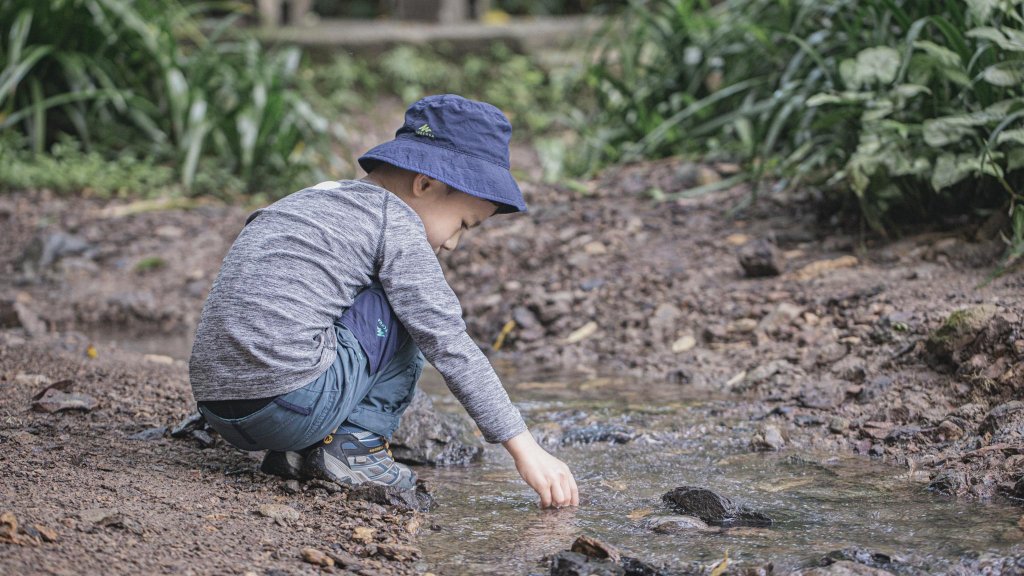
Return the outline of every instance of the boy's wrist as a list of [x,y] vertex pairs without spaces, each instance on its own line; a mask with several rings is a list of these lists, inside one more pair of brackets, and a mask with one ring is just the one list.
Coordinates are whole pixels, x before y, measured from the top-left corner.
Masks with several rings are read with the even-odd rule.
[[539,447],[529,430],[525,429],[524,431],[513,437],[502,442],[507,452],[512,456],[514,460],[518,460]]

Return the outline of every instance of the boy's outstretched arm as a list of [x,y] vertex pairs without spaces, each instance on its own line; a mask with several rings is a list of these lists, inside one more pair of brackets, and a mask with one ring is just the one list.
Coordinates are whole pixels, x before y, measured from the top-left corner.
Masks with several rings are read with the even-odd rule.
[[518,471],[527,484],[539,494],[541,507],[579,506],[578,489],[574,478],[568,466],[560,460],[546,452],[535,440],[528,429],[502,443],[514,460]]

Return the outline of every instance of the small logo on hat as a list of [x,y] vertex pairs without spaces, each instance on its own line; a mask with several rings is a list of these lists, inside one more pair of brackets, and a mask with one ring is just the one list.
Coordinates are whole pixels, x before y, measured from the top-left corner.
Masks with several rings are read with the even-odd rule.
[[434,135],[432,130],[428,124],[424,124],[418,128],[415,133],[419,136],[424,136],[433,139]]

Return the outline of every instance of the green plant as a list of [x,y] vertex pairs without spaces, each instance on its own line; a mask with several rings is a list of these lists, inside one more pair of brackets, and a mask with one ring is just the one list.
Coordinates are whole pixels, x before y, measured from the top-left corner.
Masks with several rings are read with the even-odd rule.
[[172,165],[185,188],[194,187],[203,158],[216,159],[215,164],[240,178],[249,192],[315,169],[321,162],[329,124],[300,96],[298,69],[300,54],[292,49],[265,53],[254,40],[241,37],[230,28],[234,18],[221,19],[208,34],[198,27],[199,17],[212,7],[241,10],[241,4],[230,2],[182,5],[173,0],[11,0],[0,7],[0,130],[19,130],[36,153],[47,151],[63,135],[73,135],[86,151],[112,158],[125,154],[148,157]]
[[820,183],[855,201],[868,223],[881,232],[898,220],[930,218],[942,212],[965,213],[1020,202],[1024,159],[1024,93],[1024,20],[1021,0],[723,0],[653,0],[636,2],[600,36],[596,58],[588,71],[586,88],[598,104],[593,112],[578,116],[584,146],[575,167],[585,173],[608,163],[683,153],[725,155],[740,159],[751,174],[789,178],[789,184]]

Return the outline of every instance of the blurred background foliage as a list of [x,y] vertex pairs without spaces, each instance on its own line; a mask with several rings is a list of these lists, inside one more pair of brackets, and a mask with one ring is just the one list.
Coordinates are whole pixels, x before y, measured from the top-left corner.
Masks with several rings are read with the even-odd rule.
[[[815,186],[827,200],[856,211],[882,234],[904,224],[957,215],[1002,217],[1011,256],[1024,253],[1024,88],[1024,0],[496,0],[491,7],[521,16],[616,11],[603,30],[560,65],[498,45],[469,54],[448,47],[399,46],[376,56],[341,55],[315,63],[294,48],[264,48],[239,23],[252,15],[249,3],[160,0],[6,0],[0,7],[0,183],[7,188],[40,187],[108,194],[143,194],[171,190],[186,194],[287,193],[302,182],[318,178],[355,176],[338,164],[336,151],[345,145],[345,125],[386,97],[407,103],[429,93],[455,92],[494,103],[511,117],[520,140],[534,143],[549,179],[591,175],[610,164],[680,155],[739,162],[756,195],[759,182],[770,179],[774,189]],[[379,17],[381,2],[319,2],[315,5],[325,15]]]

